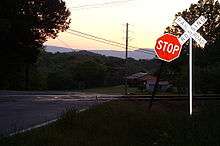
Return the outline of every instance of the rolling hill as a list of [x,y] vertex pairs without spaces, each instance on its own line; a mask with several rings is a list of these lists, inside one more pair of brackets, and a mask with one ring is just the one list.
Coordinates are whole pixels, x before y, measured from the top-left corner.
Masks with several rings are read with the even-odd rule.
[[[106,56],[109,56],[121,58],[125,58],[125,53],[124,51],[108,50],[86,50],[97,54],[98,54]],[[141,59],[145,59],[149,60],[153,58],[154,58],[155,55],[151,54],[148,54],[142,51],[140,50],[142,49],[137,49],[139,50],[129,51],[128,53],[128,57],[133,58],[137,60]],[[78,49],[67,48],[63,47],[51,46],[44,46],[46,47],[46,51],[49,52],[54,53],[58,52],[62,53],[78,51],[82,51]],[[151,48],[150,50],[152,50]]]

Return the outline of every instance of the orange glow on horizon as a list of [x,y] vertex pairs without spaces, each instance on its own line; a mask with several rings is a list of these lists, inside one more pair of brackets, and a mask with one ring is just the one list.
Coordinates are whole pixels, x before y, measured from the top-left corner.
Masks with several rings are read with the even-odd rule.
[[[136,46],[139,48],[154,48],[156,39],[163,33],[166,27],[172,24],[174,17],[174,15],[178,12],[188,8],[191,3],[195,3],[199,0],[178,0],[178,4],[176,0],[155,0],[151,1],[141,0],[137,0],[131,1],[125,4],[100,8],[82,9],[74,9],[74,7],[85,4],[102,3],[98,0],[65,0],[71,12],[71,16],[72,22],[69,28],[76,30],[87,33],[104,38],[122,43],[126,42],[124,38],[125,34],[125,23],[130,23],[129,30],[130,30],[129,35],[131,40],[129,40],[129,45]],[[120,48],[104,44],[91,40],[72,35],[66,32],[58,34],[58,39],[49,39],[44,45],[51,45],[71,48],[82,49],[93,49],[124,50],[124,48]],[[109,2],[109,0],[104,0],[101,2]]]

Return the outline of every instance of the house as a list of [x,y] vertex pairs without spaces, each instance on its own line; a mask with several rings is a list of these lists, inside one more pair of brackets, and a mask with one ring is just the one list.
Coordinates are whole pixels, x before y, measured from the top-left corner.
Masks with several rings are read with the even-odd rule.
[[132,75],[127,77],[127,81],[129,86],[134,87],[140,86],[141,85],[145,82],[146,78],[149,74],[150,73],[143,73],[142,72],[133,74]]
[[[157,89],[158,91],[165,92],[170,88],[172,87],[172,83],[171,85],[168,81],[159,81]],[[148,82],[147,80],[146,86],[146,90],[150,92],[153,92],[156,81],[157,80],[149,80]]]
[[[127,77],[127,81],[129,86],[134,87],[142,87],[140,88],[145,89],[149,92],[152,92],[154,89],[155,84],[157,79],[158,78],[154,76],[149,73],[145,73],[139,72],[141,73],[132,74],[132,75]],[[169,81],[159,81],[157,90],[160,91],[165,92],[170,88],[172,87],[172,83],[171,85]]]

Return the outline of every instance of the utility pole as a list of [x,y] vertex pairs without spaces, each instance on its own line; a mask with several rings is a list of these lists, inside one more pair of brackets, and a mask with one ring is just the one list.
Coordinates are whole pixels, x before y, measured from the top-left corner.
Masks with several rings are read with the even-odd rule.
[[126,47],[125,61],[125,95],[129,94],[128,93],[128,84],[127,80],[128,70],[128,60],[127,62],[128,54],[128,28],[129,24],[127,22],[126,25],[126,41],[125,45],[126,43],[125,49]]

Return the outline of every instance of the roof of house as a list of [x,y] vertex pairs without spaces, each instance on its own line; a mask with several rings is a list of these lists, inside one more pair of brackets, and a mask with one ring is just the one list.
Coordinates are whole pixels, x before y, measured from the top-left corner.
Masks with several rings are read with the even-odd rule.
[[169,85],[170,84],[169,81],[161,81],[160,80],[159,85]]
[[143,81],[147,81],[151,80],[156,81],[156,77],[153,76],[148,74],[143,76],[139,79]]
[[[132,75],[127,77],[127,79],[133,80],[137,80],[147,82],[149,84],[155,84],[156,82],[157,77],[156,79],[156,77],[151,75],[148,73],[139,72],[139,73],[132,74]],[[170,84],[169,81],[159,81],[159,85],[169,85]]]

